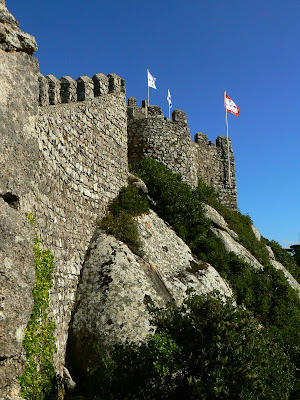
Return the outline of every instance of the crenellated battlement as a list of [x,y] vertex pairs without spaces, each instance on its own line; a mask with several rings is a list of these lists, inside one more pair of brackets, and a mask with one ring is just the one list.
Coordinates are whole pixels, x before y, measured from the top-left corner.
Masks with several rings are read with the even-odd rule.
[[[225,136],[219,135],[216,139],[216,143],[212,142],[214,141],[209,141],[207,136],[205,133],[201,132],[197,132],[194,136],[194,143],[199,145],[201,146],[205,146],[210,148],[217,147],[215,148],[226,149],[227,152],[227,139]],[[229,147],[230,151],[232,151],[231,146],[231,140],[229,137]]]
[[44,76],[40,74],[39,77],[39,105],[44,106],[68,103],[75,103],[93,99],[97,97],[111,93],[125,93],[125,80],[113,73],[106,76],[102,73],[98,73],[91,78],[87,76],[80,76],[75,80],[69,76],[64,76],[58,79],[53,75]]
[[[129,120],[138,120],[146,118],[153,118],[153,117],[165,120],[170,122],[169,118],[164,116],[162,112],[162,108],[158,106],[154,105],[150,105],[147,100],[143,100],[141,107],[137,106],[137,101],[135,97],[128,97],[128,107],[127,111]],[[187,125],[187,116],[185,112],[181,110],[175,109],[172,113],[172,122],[178,122]]]

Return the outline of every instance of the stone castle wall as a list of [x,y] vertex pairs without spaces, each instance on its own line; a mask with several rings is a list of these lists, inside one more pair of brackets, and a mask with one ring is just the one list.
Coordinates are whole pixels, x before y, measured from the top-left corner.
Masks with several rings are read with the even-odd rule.
[[237,210],[237,196],[236,177],[234,157],[230,138],[229,141],[229,151],[230,173],[230,186],[229,183],[228,148],[227,143],[227,138],[224,136],[218,136],[216,140],[216,145],[213,141],[208,141],[206,134],[198,132],[195,136],[192,146],[194,153],[195,164],[197,171],[197,176],[202,178],[205,183],[214,187],[219,195],[220,202],[225,205],[230,209]]
[[[127,114],[124,80],[114,74],[97,74],[92,78],[82,76],[75,81],[69,77],[63,77],[59,80],[52,75],[45,77],[40,75],[37,59],[31,55],[37,48],[34,38],[20,31],[17,22],[6,9],[5,2],[0,2],[0,122],[0,197],[0,225],[5,227],[8,209],[12,209],[28,225],[25,216],[29,211],[34,214],[39,236],[45,246],[51,250],[55,258],[54,286],[51,292],[50,314],[56,324],[56,347],[55,362],[57,369],[61,372],[64,361],[69,322],[73,308],[79,275],[87,248],[94,232],[97,217],[103,216],[108,203],[127,182],[128,171],[127,150]],[[25,265],[13,253],[9,260],[7,252],[0,249],[0,260],[4,260],[0,268],[0,296],[1,302],[0,337],[0,377],[5,383],[5,393],[0,384],[0,395],[13,392],[17,386],[15,377],[21,374],[24,361],[22,350],[22,334],[30,316],[32,303],[32,287],[34,279],[34,263],[26,273],[31,279],[20,279],[21,287],[17,287],[13,277],[19,273],[23,277]],[[24,309],[18,318],[12,317],[20,305],[20,295],[24,300]],[[16,337],[15,343],[10,339],[12,355],[7,351],[8,345],[1,338],[6,337]],[[24,254],[32,254],[33,241],[29,250],[24,249]],[[9,377],[6,372],[6,358],[9,363]],[[11,274],[9,267],[14,264],[15,274]],[[3,228],[0,241],[6,243],[8,238],[2,236]],[[21,232],[16,241],[24,241]],[[16,358],[15,365],[12,369],[12,356]],[[11,297],[19,301],[7,301]]]
[[[76,81],[71,81],[72,86],[66,89],[65,77],[59,81],[52,76],[44,77],[40,76],[40,105],[35,127],[40,151],[37,170],[35,173],[30,195],[20,199],[21,209],[26,212],[33,211],[42,243],[52,251],[55,259],[54,286],[51,295],[50,314],[56,325],[56,344],[57,348],[56,363],[57,367],[64,364],[65,349],[67,338],[69,322],[73,308],[79,275],[87,248],[94,232],[97,217],[103,216],[108,202],[115,197],[122,186],[126,185],[128,173],[127,150],[127,124],[124,80],[113,74],[108,76],[97,74],[93,80],[87,77],[81,77]],[[95,91],[101,86],[101,91]]]
[[213,186],[219,194],[220,201],[231,209],[237,210],[237,196],[234,157],[230,140],[229,142],[230,176],[231,180],[231,184],[229,187],[229,173],[227,139],[223,136],[219,136],[216,141],[216,146],[213,142],[209,142],[206,135],[198,132],[195,136],[195,142],[191,141],[190,131],[188,127],[186,113],[180,110],[174,110],[172,114],[172,121],[163,116],[161,107],[154,106],[149,106],[146,101],[142,101],[142,107],[136,106],[136,99],[132,97],[128,99],[128,158],[130,163],[134,163],[144,157],[150,156],[162,162],[170,169],[174,172],[182,175],[183,179],[189,183],[193,187],[197,185],[198,176],[206,183]]

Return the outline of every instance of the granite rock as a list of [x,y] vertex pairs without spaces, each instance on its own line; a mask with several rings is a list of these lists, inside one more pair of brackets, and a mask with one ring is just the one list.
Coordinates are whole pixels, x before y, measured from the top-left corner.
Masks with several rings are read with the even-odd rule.
[[254,268],[259,269],[263,269],[263,267],[255,257],[244,247],[233,238],[230,234],[223,230],[218,228],[211,228],[211,232],[214,234],[223,241],[225,248],[226,252],[232,252],[249,264]]
[[0,199],[0,398],[5,395],[8,398],[17,392],[18,385],[16,379],[23,371],[25,360],[24,352],[22,346],[25,328],[29,320],[33,304],[32,291],[35,281],[35,277],[32,228],[26,218]]
[[238,239],[238,236],[233,230],[229,229],[227,222],[225,220],[222,215],[217,212],[214,208],[206,204],[203,204],[204,209],[206,218],[210,219],[213,223],[215,227],[225,230],[233,239]]
[[275,268],[282,271],[289,284],[298,294],[300,297],[300,285],[298,282],[292,275],[281,263],[276,260],[272,249],[271,248],[271,247],[266,245],[267,250],[268,250],[270,262],[273,266]]
[[38,49],[37,44],[35,38],[31,35],[20,30],[18,21],[12,15],[7,9],[4,0],[0,4],[0,49],[7,51],[13,51],[24,52],[31,55]]
[[80,376],[90,367],[97,343],[105,353],[111,343],[133,341],[141,341],[154,329],[151,323],[147,305],[150,303],[162,307],[170,300],[174,299],[178,305],[185,299],[187,289],[194,289],[196,293],[207,293],[213,290],[219,290],[223,296],[231,296],[232,292],[227,284],[212,266],[197,259],[186,245],[169,226],[152,211],[148,214],[136,217],[141,243],[139,255],[133,253],[128,246],[102,231],[98,230],[89,250],[89,255],[84,265],[82,275],[77,294],[77,302],[72,320],[69,338],[68,359],[72,366],[78,366],[72,372],[76,382],[76,377]]

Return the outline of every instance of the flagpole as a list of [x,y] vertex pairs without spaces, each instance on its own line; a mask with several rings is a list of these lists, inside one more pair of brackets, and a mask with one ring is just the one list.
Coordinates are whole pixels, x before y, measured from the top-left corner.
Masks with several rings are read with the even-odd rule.
[[227,142],[228,160],[228,164],[229,182],[229,186],[231,189],[231,174],[230,167],[229,150],[229,146],[228,129],[228,120],[227,115],[226,98],[226,90],[224,90],[224,104],[225,110],[226,124]]
[[148,105],[149,103],[149,85],[148,78],[149,74],[149,70],[147,67],[147,78],[148,92]]

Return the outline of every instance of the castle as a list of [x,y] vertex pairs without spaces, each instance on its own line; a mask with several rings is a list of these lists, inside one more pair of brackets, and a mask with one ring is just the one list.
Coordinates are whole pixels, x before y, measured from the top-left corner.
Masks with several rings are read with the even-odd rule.
[[[87,249],[95,228],[97,217],[104,215],[107,205],[117,194],[122,186],[127,185],[128,165],[145,156],[151,156],[164,163],[173,171],[180,174],[191,186],[196,186],[198,177],[216,188],[219,193],[221,202],[233,210],[237,209],[237,195],[233,151],[230,143],[231,188],[228,184],[228,158],[226,137],[219,136],[214,144],[202,133],[197,133],[193,143],[188,126],[186,112],[174,109],[171,121],[163,115],[160,107],[150,105],[144,100],[141,107],[137,106],[135,98],[131,97],[126,101],[124,80],[115,74],[96,74],[92,78],[81,76],[76,81],[66,75],[59,80],[52,75],[45,76],[40,75],[38,61],[33,55],[37,48],[34,37],[21,31],[15,18],[7,11],[4,0],[0,0],[0,124],[1,145],[0,170],[1,224],[8,215],[26,225],[25,215],[30,212],[34,215],[40,241],[53,252],[55,263],[54,286],[51,292],[50,314],[56,325],[56,345],[55,364],[59,372],[64,364],[68,328],[81,269]],[[8,348],[21,349],[24,328],[30,315],[32,276],[25,276],[22,288],[13,281],[10,274],[5,271],[0,276],[0,330],[3,341],[0,347],[0,358],[3,362],[10,357]],[[16,234],[7,249],[0,249],[3,265],[13,265],[16,271],[23,271],[23,260],[20,256],[20,243],[25,243],[25,236],[16,240]],[[20,299],[18,293],[22,293],[24,312],[17,311],[14,297]],[[21,361],[16,359],[16,372]],[[12,330],[22,333],[12,335]],[[9,317],[13,312],[14,318]]]

